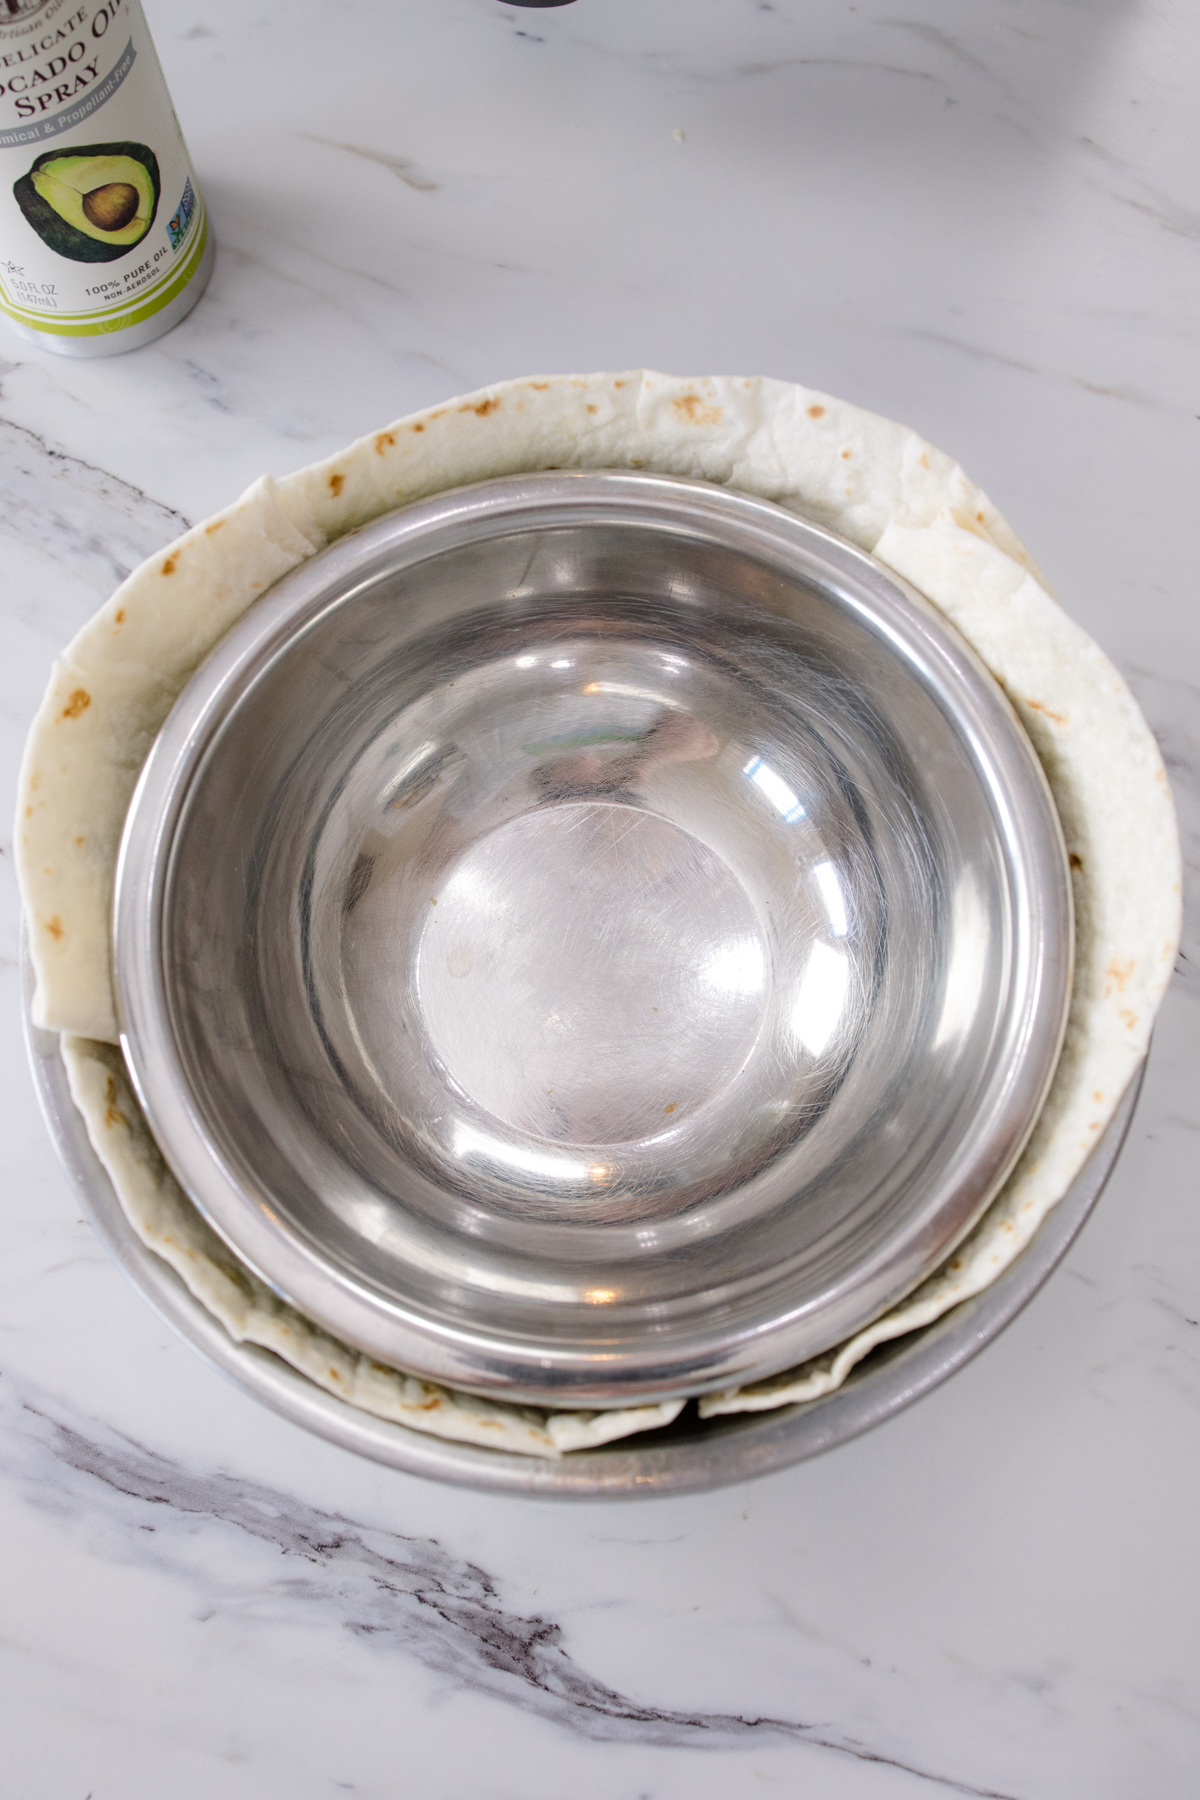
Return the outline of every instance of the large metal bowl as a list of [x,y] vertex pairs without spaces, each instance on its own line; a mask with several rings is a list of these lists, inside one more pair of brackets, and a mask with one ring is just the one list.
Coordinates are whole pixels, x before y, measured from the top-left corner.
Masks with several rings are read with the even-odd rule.
[[670,1429],[551,1461],[442,1440],[366,1414],[319,1388],[266,1350],[235,1342],[163,1261],[138,1239],[87,1137],[83,1120],[72,1103],[56,1036],[31,1026],[32,970],[25,961],[25,1023],[30,1063],[39,1100],[55,1147],[102,1242],[139,1292],[177,1333],[211,1365],[277,1413],[347,1450],[413,1475],[484,1490],[552,1499],[624,1499],[707,1490],[770,1473],[837,1447],[891,1418],[957,1372],[1004,1329],[1044,1283],[1090,1215],[1119,1153],[1135,1109],[1143,1073],[1139,1071],[1079,1176],[1042,1225],[1029,1246],[993,1285],[925,1329],[880,1347],[829,1397],[771,1412],[699,1420],[690,1406]]
[[970,1228],[1010,1170],[1042,1103],[1061,1045],[1071,972],[1070,885],[1058,820],[1038,761],[992,677],[936,612],[858,549],[772,505],[698,483],[616,473],[511,478],[448,494],[380,520],[302,567],[253,610],[188,686],[153,748],[128,818],[117,885],[116,960],[125,1054],[156,1137],[187,1191],[232,1249],[305,1313],[382,1361],[464,1388],[561,1405],[609,1405],[712,1389],[792,1365],[844,1338],[917,1284]]

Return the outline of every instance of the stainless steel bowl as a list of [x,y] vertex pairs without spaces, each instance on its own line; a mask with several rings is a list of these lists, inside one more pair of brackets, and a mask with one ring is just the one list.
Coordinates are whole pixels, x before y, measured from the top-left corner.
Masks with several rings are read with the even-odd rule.
[[406,1473],[488,1491],[552,1499],[625,1499],[703,1491],[773,1472],[835,1448],[893,1417],[959,1370],[1002,1331],[1038,1290],[1072,1243],[1099,1198],[1133,1118],[1142,1078],[1139,1069],[1107,1129],[1070,1189],[1045,1220],[1030,1245],[992,1286],[921,1331],[880,1347],[853,1371],[843,1387],[822,1399],[765,1413],[728,1416],[702,1423],[690,1406],[671,1428],[549,1461],[450,1442],[366,1414],[325,1392],[267,1351],[234,1341],[161,1259],[139,1240],[87,1138],[84,1122],[72,1103],[56,1037],[31,1026],[32,968],[25,959],[26,1035],[35,1086],[55,1147],[102,1241],[136,1288],[170,1326],[214,1368],[285,1418],[344,1448]]
[[117,882],[116,951],[124,1050],[157,1138],[191,1197],[236,1252],[310,1317],[384,1361],[468,1389],[562,1405],[604,1405],[713,1388],[787,1367],[843,1338],[914,1286],[973,1224],[1010,1169],[1040,1108],[1060,1047],[1071,973],[1070,891],[1061,831],[1039,764],[998,687],[943,618],[863,553],[777,507],[702,484],[615,473],[506,478],[403,510],[341,542],[282,582],[227,639],[186,690],[154,747],[130,812]]

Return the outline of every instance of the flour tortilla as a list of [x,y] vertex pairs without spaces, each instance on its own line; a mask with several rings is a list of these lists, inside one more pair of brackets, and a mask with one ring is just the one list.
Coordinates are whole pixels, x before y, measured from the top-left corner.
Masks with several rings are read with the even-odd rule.
[[[840,532],[912,583],[957,625],[1008,692],[1045,766],[1071,854],[1076,902],[1076,972],[1066,1044],[1044,1111],[1016,1172],[956,1256],[904,1302],[844,1345],[783,1376],[702,1399],[701,1415],[774,1407],[831,1392],[874,1344],[922,1326],[994,1280],[1025,1245],[1083,1165],[1143,1056],[1179,939],[1181,889],[1178,835],[1162,763],[1150,732],[1116,669],[1060,608],[1011,528],[955,463],[906,428],[811,390],[758,378],[683,379],[640,372],[510,382],[409,417],[278,483],[267,480],[136,570],[66,650],[29,735],[20,786],[17,857],[37,979],[36,1022],[63,1032],[76,1099],[134,1225],[236,1336],[264,1343],[305,1372],[358,1405],[446,1435],[499,1444],[478,1420],[507,1420],[514,1447],[545,1455],[648,1427],[647,1408],[596,1416],[542,1413],[446,1395],[425,1410],[411,1395],[442,1392],[371,1363],[301,1320],[236,1264],[200,1220],[162,1165],[119,1068],[109,955],[109,914],[117,848],[135,778],[154,736],[191,672],[263,590],[325,543],[407,502],[490,476],[552,468],[635,468],[720,482],[773,501]],[[106,1124],[108,1078],[118,1083],[121,1129]]]

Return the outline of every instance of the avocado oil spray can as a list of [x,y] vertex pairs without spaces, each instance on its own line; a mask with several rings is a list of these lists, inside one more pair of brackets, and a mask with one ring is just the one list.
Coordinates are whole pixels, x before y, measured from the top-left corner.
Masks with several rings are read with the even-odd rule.
[[138,0],[0,0],[0,308],[26,340],[67,355],[94,356],[138,348],[177,324],[198,301],[212,268],[213,246],[204,206]]

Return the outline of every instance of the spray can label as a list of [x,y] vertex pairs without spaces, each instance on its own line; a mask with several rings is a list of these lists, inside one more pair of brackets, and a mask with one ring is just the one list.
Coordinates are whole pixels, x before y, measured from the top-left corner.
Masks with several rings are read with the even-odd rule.
[[138,0],[0,0],[0,309],[22,326],[50,334],[80,337],[119,332],[152,316],[180,294],[200,268],[208,230],[204,206]]

